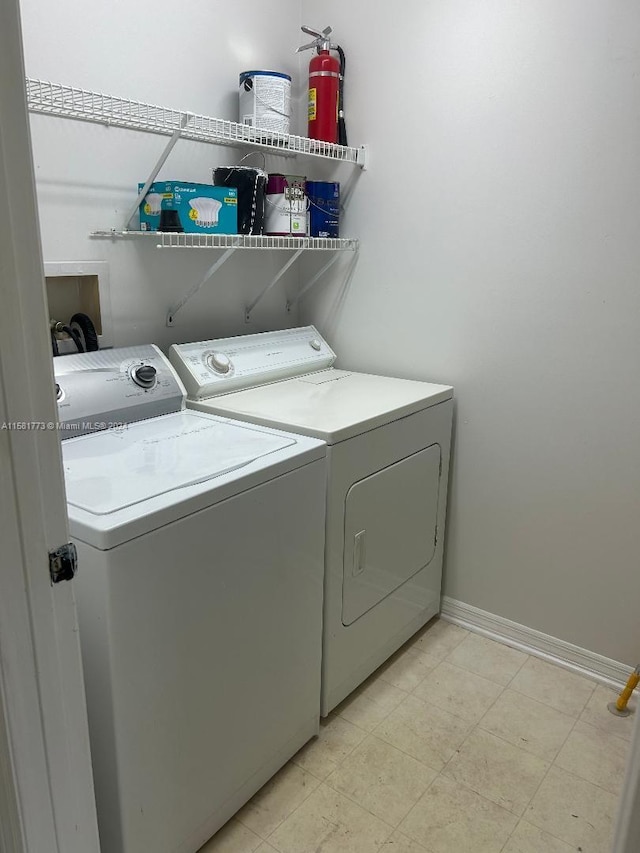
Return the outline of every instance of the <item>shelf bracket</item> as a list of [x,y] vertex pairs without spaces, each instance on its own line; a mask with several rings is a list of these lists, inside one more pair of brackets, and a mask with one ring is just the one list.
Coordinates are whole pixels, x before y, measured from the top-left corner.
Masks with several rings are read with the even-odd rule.
[[357,159],[356,161],[363,171],[366,171],[369,165],[369,150],[368,145],[363,145],[358,148],[357,153]]
[[287,261],[272,280],[250,304],[246,307],[245,314],[245,322],[249,323],[251,319],[251,314],[257,305],[278,282],[282,277],[295,262],[304,250],[304,246],[298,249]]
[[146,196],[148,191],[178,140],[186,126],[193,117],[193,114],[187,113],[182,115],[180,122],[180,127],[175,130],[164,149],[132,206],[127,212],[125,221],[124,230],[131,230],[132,224],[140,205]]
[[340,252],[335,252],[328,262],[313,276],[292,300],[287,301],[286,306],[287,312],[290,312],[293,307],[299,302],[306,292],[310,290],[315,284],[335,263],[340,255]]
[[169,328],[174,325],[177,314],[192,297],[198,292],[235,252],[237,247],[229,247],[216,261],[207,271],[202,279],[188,291],[183,298],[170,309],[167,315],[166,324]]

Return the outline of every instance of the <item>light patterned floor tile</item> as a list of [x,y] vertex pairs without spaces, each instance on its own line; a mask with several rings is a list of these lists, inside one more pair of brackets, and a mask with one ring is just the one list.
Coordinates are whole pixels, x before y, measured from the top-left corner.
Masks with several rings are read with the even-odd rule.
[[558,767],[553,766],[534,797],[525,815],[527,821],[586,853],[606,853],[610,850],[612,830],[617,808],[617,797],[609,792],[579,778]]
[[565,714],[513,690],[507,689],[479,723],[479,727],[545,760],[552,761],[558,753],[575,724],[575,718]]
[[471,723],[476,723],[480,720],[502,692],[503,688],[495,683],[454,666],[447,662],[443,662],[430,673],[414,691],[414,695],[454,715]]
[[576,848],[544,832],[526,821],[522,820],[507,843],[502,853],[575,853]]
[[423,653],[411,647],[403,647],[376,672],[379,677],[400,689],[410,692],[439,664],[439,659],[427,653]]
[[400,826],[400,831],[424,846],[428,853],[499,853],[517,823],[517,817],[493,803],[447,778],[439,776],[409,813]]
[[427,853],[424,847],[396,830],[384,844],[380,849],[380,853]]
[[291,763],[286,765],[237,813],[236,817],[244,825],[264,839],[313,792],[319,784],[319,780],[299,767]]
[[602,685],[597,686],[583,711],[580,717],[581,721],[628,740],[631,740],[638,702],[635,694],[627,705],[634,713],[627,717],[620,717],[613,714],[608,710],[608,704],[617,700],[620,691],[612,689]]
[[234,819],[230,819],[200,850],[199,853],[254,853],[261,843],[261,838],[249,829]]
[[374,675],[356,690],[336,708],[336,712],[344,719],[365,730],[371,732],[408,694]]
[[523,653],[478,634],[470,634],[447,656],[446,661],[506,687],[525,662],[528,656]]
[[278,827],[268,840],[281,853],[358,853],[376,853],[392,832],[391,827],[343,795],[323,783],[294,813]]
[[554,764],[615,794],[619,794],[622,788],[629,749],[629,743],[625,740],[582,722],[578,722],[557,757]]
[[294,757],[292,761],[318,778],[324,779],[337,768],[340,763],[366,736],[366,732],[336,714],[333,714],[320,722],[320,734],[303,747]]
[[328,785],[344,794],[372,813],[388,823],[397,826],[435,778],[438,772],[373,736],[369,737],[353,751],[327,780]]
[[530,657],[523,666],[510,684],[511,688],[543,703],[572,716],[578,717],[593,693],[596,685],[593,681],[537,658]]
[[411,695],[406,698],[373,732],[376,736],[438,771],[441,771],[471,730],[471,724],[438,707]]
[[432,658],[440,662],[468,635],[468,631],[443,619],[436,618],[430,622],[409,641],[411,647],[422,653],[428,654]]
[[528,753],[482,730],[474,730],[446,767],[444,774],[494,802],[498,805],[521,816],[536,791],[549,767],[550,763]]
[[442,620],[434,620],[351,696],[321,725],[320,735],[304,747],[199,853],[573,853],[607,853],[635,715],[625,719],[612,716],[605,707],[618,693],[546,662],[527,656]]

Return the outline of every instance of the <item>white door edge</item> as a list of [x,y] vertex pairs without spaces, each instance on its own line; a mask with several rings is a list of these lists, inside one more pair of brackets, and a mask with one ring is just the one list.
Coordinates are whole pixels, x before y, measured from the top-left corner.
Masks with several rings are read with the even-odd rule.
[[18,0],[0,3],[0,265],[0,289],[4,297],[0,317],[0,427],[5,424],[44,425],[35,429],[0,429],[0,699],[0,762],[0,842],[12,853],[99,853],[82,671],[72,583],[50,584],[47,551],[68,542],[66,507],[51,360],[30,139],[24,88],[24,71]]
[[[26,849],[26,842],[22,829],[21,815],[18,797],[17,780],[15,776],[13,759],[6,711],[7,697],[2,661],[2,653],[0,649],[0,852],[5,853],[23,853]],[[0,530],[5,531],[7,525],[4,517],[0,517]],[[0,613],[0,625],[2,622],[2,613]]]

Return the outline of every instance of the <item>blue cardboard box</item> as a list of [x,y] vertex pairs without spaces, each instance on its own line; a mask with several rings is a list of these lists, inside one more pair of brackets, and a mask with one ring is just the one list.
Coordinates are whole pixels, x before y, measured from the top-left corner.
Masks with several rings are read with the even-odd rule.
[[[214,234],[237,234],[237,189],[197,183],[170,181],[154,182],[140,206],[140,230],[145,231],[158,231],[161,210],[171,210],[176,211],[185,233]],[[138,192],[142,190],[144,184],[139,183]]]

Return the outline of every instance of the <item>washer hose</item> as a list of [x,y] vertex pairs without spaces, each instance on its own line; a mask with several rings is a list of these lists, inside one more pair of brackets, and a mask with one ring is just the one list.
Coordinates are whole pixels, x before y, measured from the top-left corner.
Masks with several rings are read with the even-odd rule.
[[67,325],[63,325],[62,329],[72,338],[74,342],[79,353],[84,353],[84,347],[81,340],[80,334],[76,330],[71,327]]
[[73,341],[79,354],[85,352],[80,335],[77,331],[70,326],[59,322],[52,322],[51,329],[52,346],[54,355],[59,355],[59,349],[57,341],[55,337],[55,332],[65,332]]

